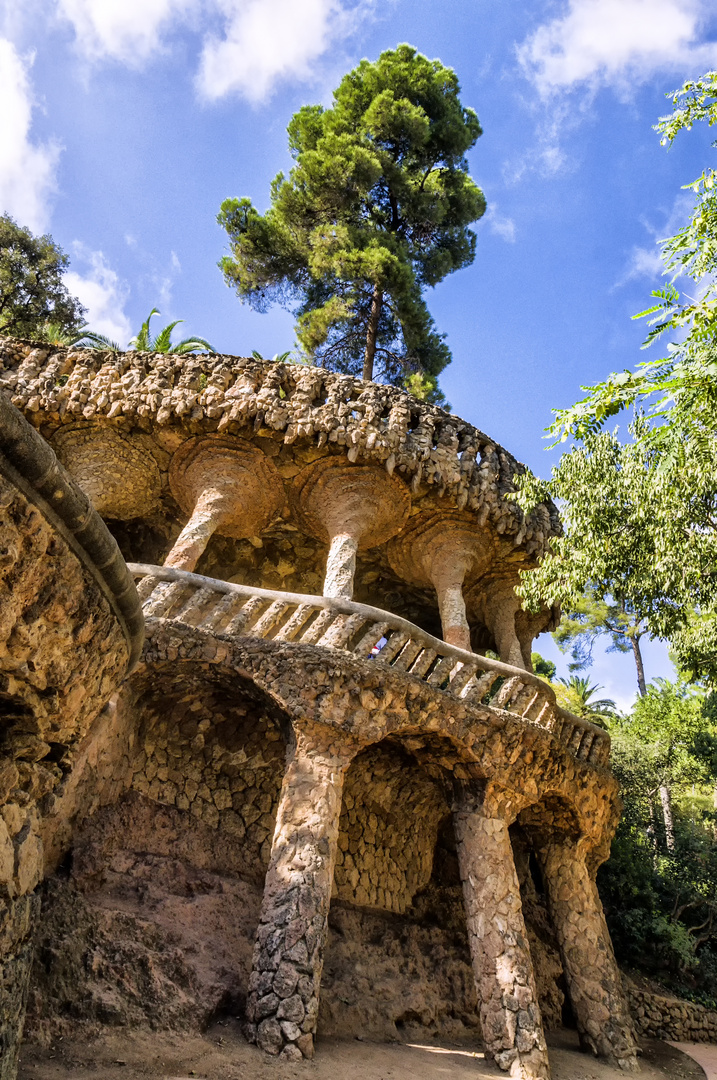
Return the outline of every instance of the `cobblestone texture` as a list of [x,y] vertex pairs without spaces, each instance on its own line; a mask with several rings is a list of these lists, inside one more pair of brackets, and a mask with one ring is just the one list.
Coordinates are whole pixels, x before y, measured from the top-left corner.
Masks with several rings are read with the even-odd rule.
[[593,1053],[608,1058],[624,1071],[638,1071],[636,1048],[628,1009],[596,885],[585,864],[584,856],[576,843],[565,841],[540,844],[538,850],[549,900],[549,906],[560,948],[571,1001],[582,1045]]
[[503,818],[487,816],[464,800],[454,814],[454,820],[467,920],[469,941],[479,998],[482,1031],[487,1052],[500,1067],[521,1080],[549,1080],[550,1072],[533,968],[522,910],[519,883],[514,863],[507,822]]

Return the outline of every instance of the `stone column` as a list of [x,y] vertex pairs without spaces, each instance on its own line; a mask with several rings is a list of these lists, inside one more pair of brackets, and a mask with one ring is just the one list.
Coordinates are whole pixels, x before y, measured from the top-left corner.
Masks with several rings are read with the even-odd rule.
[[401,534],[389,544],[388,556],[390,565],[404,580],[423,587],[433,587],[436,592],[441,619],[443,639],[450,644],[468,651],[472,651],[463,589],[482,573],[489,561],[490,552],[486,545],[486,536],[477,526],[475,519],[463,514],[450,514],[442,512],[429,512],[415,515]]
[[501,1068],[518,1080],[550,1080],[549,1064],[531,957],[522,911],[519,884],[514,862],[507,821],[503,816],[488,816],[469,801],[462,798],[453,814],[470,947],[480,1009],[483,1038],[487,1053]]
[[337,847],[344,775],[356,751],[347,745],[339,746],[337,732],[309,736],[299,732],[295,746],[289,750],[287,766],[283,781],[270,862],[267,873],[247,1000],[247,1036],[266,1052],[294,1060],[313,1057],[313,1042],[318,1016],[320,986]]
[[566,839],[561,842],[547,842],[536,847],[548,896],[550,911],[558,940],[570,997],[582,1045],[625,1071],[638,1071],[633,1027],[595,881],[588,869],[579,843]]
[[342,458],[326,457],[313,462],[297,475],[290,491],[290,503],[303,530],[329,545],[323,595],[352,600],[357,553],[384,543],[399,531],[406,521],[410,508],[410,495],[403,483],[380,468],[347,464]]
[[182,445],[173,457],[170,466],[170,486],[174,498],[190,517],[165,561],[165,565],[193,571],[214,532],[239,539],[259,535],[280,512],[285,500],[283,485],[274,465],[259,449],[239,440],[220,437],[193,438]]

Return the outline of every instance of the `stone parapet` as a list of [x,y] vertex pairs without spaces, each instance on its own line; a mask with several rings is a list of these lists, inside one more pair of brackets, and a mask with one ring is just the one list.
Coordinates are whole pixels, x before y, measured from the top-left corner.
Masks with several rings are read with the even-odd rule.
[[437,407],[410,397],[398,388],[370,383],[309,366],[290,365],[222,355],[179,356],[138,353],[117,354],[72,348],[51,348],[0,338],[0,384],[17,406],[38,424],[68,424],[106,419],[137,424],[145,430],[179,425],[191,436],[212,433],[238,434],[247,424],[283,433],[285,443],[309,439],[319,447],[329,444],[344,449],[350,462],[379,462],[390,474],[399,470],[414,491],[423,483],[459,508],[478,512],[481,527],[487,522],[531,555],[542,555],[550,538],[561,530],[555,505],[542,504],[526,517],[506,495],[514,489],[514,477],[524,469],[516,459],[482,432]]
[[625,979],[625,991],[636,1029],[639,1035],[678,1042],[701,1042],[717,1044],[717,1010],[713,1010],[696,1003],[643,990],[634,985],[629,979]]

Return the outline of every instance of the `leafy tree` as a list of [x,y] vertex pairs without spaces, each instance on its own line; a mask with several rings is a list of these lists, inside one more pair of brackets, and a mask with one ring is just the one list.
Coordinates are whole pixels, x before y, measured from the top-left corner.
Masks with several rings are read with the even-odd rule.
[[[623,528],[637,527],[633,549],[642,578],[652,571],[654,578],[653,596],[645,589],[646,607],[635,606],[635,613],[644,616],[649,633],[670,638],[679,665],[694,676],[717,680],[717,409],[717,171],[707,168],[699,178],[686,186],[695,192],[695,205],[687,224],[663,244],[664,270],[674,278],[666,288],[653,293],[656,303],[640,316],[653,318],[646,346],[668,333],[677,335],[664,358],[639,365],[634,372],[612,373],[605,382],[586,388],[588,395],[569,409],[559,411],[551,430],[559,441],[572,436],[589,448],[607,419],[632,405],[638,412],[637,424],[631,428],[636,448],[624,450],[625,455],[642,456],[646,464],[643,491],[651,491],[642,520],[637,512],[623,520]],[[678,134],[699,121],[717,125],[717,72],[712,72],[672,93],[674,110],[657,124],[663,144],[671,145]],[[679,276],[691,277],[695,283],[681,296],[674,283]],[[630,562],[622,560],[623,573],[630,573]],[[558,469],[567,473],[564,457]]]
[[468,174],[465,155],[482,132],[475,112],[460,105],[457,75],[437,60],[429,60],[407,44],[381,54],[375,64],[365,60],[344,77],[334,93],[332,107],[303,106],[288,126],[289,146],[295,164],[288,178],[279,172],[271,185],[271,207],[261,216],[248,198],[225,200],[217,218],[229,235],[231,253],[220,262],[225,278],[243,300],[262,312],[273,301],[295,309],[298,343],[312,361],[333,369],[403,385],[409,378],[412,393],[437,398],[437,375],[452,359],[443,335],[437,333],[421,292],[474,260],[475,236],[468,226],[486,210],[484,196]]
[[42,337],[45,324],[50,322],[60,331],[74,331],[82,324],[85,311],[79,301],[70,294],[62,279],[69,263],[68,257],[49,235],[36,236],[28,229],[17,224],[8,214],[0,215],[0,333],[15,337],[34,338]]
[[550,682],[555,678],[556,670],[556,664],[546,659],[537,652],[532,652],[531,656],[532,668],[534,673],[541,676]]
[[[689,461],[682,471],[663,470],[661,450],[641,440],[643,429],[639,421],[632,428],[636,440],[623,446],[614,433],[602,432],[587,435],[582,444],[563,456],[546,484],[527,474],[519,479],[520,491],[514,496],[525,510],[550,495],[561,502],[565,533],[551,542],[550,550],[538,567],[523,574],[518,590],[527,606],[537,608],[542,600],[560,604],[572,616],[564,633],[582,648],[587,643],[598,619],[609,619],[613,641],[628,643],[635,657],[640,691],[644,686],[639,648],[642,635],[671,639],[681,662],[689,660],[683,636],[686,616],[697,597],[708,598],[717,591],[717,533],[711,525],[712,513],[710,499],[699,499]],[[583,631],[583,643],[575,642],[575,636]]]
[[671,792],[675,782],[694,782],[706,779],[704,763],[695,752],[695,741],[705,728],[702,696],[682,683],[676,683],[660,678],[650,685],[643,696],[637,700],[630,718],[623,726],[623,731],[634,739],[651,745],[653,757],[653,770],[662,808],[667,849],[672,852],[675,848],[675,832]]
[[153,316],[161,313],[154,307],[142,325],[137,335],[130,340],[129,347],[138,351],[144,351],[168,354],[187,354],[202,350],[210,352],[215,352],[214,348],[205,339],[193,336],[172,344],[171,339],[174,328],[184,320],[176,320],[166,326],[153,337],[150,330],[150,323]]
[[[714,813],[704,789],[715,780],[717,760],[714,718],[703,693],[682,683],[658,679],[636,703],[631,715],[611,722],[613,769],[620,783],[625,808],[612,847],[610,859],[599,872],[598,883],[619,961],[663,979],[674,989],[714,1007],[717,990],[717,846],[714,841]],[[670,796],[664,817],[666,792]]]
[[624,596],[617,601],[600,593],[589,584],[578,602],[565,612],[553,636],[562,652],[569,651],[572,658],[569,669],[577,672],[591,665],[593,648],[597,640],[607,636],[611,640],[607,652],[632,653],[635,662],[639,694],[647,692],[640,642],[646,631],[646,622],[631,610],[631,606]]
[[556,697],[559,705],[578,716],[604,727],[606,719],[616,716],[616,703],[611,699],[595,699],[594,695],[602,689],[598,684],[590,685],[588,678],[573,675],[566,679],[560,678],[555,685]]

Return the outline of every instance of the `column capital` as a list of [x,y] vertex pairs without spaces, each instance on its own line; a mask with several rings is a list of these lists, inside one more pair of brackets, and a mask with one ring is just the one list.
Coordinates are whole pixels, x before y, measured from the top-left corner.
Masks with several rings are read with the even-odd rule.
[[487,819],[501,820],[507,827],[511,825],[525,807],[529,805],[531,800],[514,791],[505,789],[487,780],[478,779],[462,780],[452,778],[453,788],[452,811],[456,814],[474,814]]

